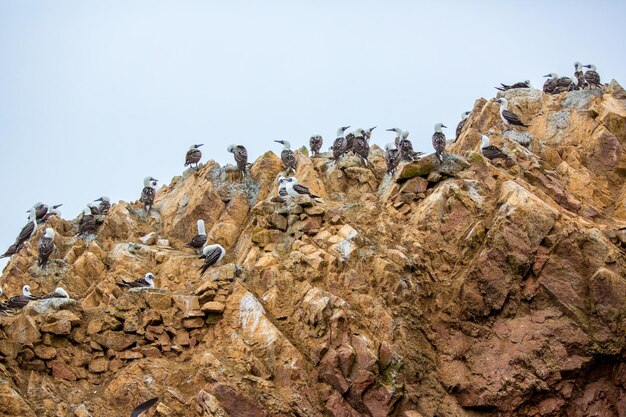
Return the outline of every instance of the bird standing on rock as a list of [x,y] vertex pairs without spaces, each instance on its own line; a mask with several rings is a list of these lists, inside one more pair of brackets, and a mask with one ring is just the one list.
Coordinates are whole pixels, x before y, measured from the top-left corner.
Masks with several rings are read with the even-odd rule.
[[55,248],[54,241],[55,233],[52,228],[46,228],[44,235],[40,239],[38,245],[38,264],[40,268],[45,269],[47,265],[50,256]]
[[125,281],[118,282],[117,285],[124,288],[155,288],[153,280],[157,278],[151,273],[147,272],[144,277],[131,282]]
[[188,247],[194,248],[198,249],[203,247],[207,240],[207,233],[206,235],[204,220],[199,219],[201,220],[197,220],[197,235],[193,237],[193,238],[190,242],[185,245]]
[[313,154],[312,156],[316,157],[320,155],[319,154],[323,144],[323,139],[321,135],[317,134],[314,135],[309,138],[309,142],[310,148]]
[[99,213],[102,215],[107,215],[111,207],[110,199],[106,196],[103,196],[98,199],[94,201],[99,203],[98,208]]
[[583,76],[584,80],[589,87],[596,87],[601,88],[602,86],[600,80],[600,76],[596,69],[595,65],[591,64],[583,66],[588,69]]
[[290,142],[285,140],[276,140],[274,141],[283,145],[283,149],[281,152],[281,159],[285,167],[287,172],[291,171],[296,172],[296,161],[294,153],[290,148]]
[[198,164],[202,156],[202,153],[198,148],[204,145],[202,144],[194,144],[193,146],[192,144],[186,154],[185,162],[184,167],[194,164],[197,169],[198,165]]
[[493,145],[490,145],[490,140],[488,136],[481,134],[481,153],[488,159],[492,162],[498,159],[504,159],[508,165],[512,165],[513,161],[509,156],[503,153],[500,149]]
[[245,177],[248,161],[248,154],[245,146],[232,144],[227,146],[227,151],[233,154],[236,164],[239,170],[242,174],[242,178]]
[[364,129],[359,128],[355,130],[355,136],[353,142],[353,149],[354,153],[360,157],[363,161],[366,166],[369,164],[368,160],[370,149],[367,138],[366,140]]
[[79,222],[79,228],[78,235],[91,234],[95,232],[96,228],[96,224],[95,217],[92,213],[91,209],[88,207],[83,210],[83,215]]
[[288,197],[289,196],[286,188],[287,184],[287,183],[291,182],[291,178],[287,178],[282,176],[278,178],[278,195],[283,199]]
[[337,137],[334,142],[332,146],[333,156],[335,163],[337,163],[342,155],[347,151],[348,147],[348,141],[344,135],[345,131],[351,126],[347,126],[341,127],[337,130]]
[[462,118],[460,122],[458,124],[456,129],[456,133],[455,142],[459,137],[462,132],[463,127],[464,127],[471,112],[470,111],[466,111],[462,113]]
[[22,295],[11,297],[8,301],[6,305],[9,309],[21,309],[25,307],[29,302],[36,299],[36,298],[32,296],[30,286],[28,285],[24,285],[22,291]]
[[67,292],[67,291],[60,287],[57,287],[53,292],[37,297],[37,298],[41,300],[44,299],[61,298],[65,298],[69,299],[70,298],[68,293]]
[[23,227],[14,244],[10,246],[4,254],[0,256],[0,259],[5,257],[9,257],[17,253],[21,249],[22,245],[28,241],[31,238],[37,229],[36,212],[35,206],[29,210],[29,222]]
[[290,177],[286,183],[286,187],[287,195],[293,197],[303,195],[307,195],[311,198],[315,199],[320,197],[310,192],[310,190],[305,186],[298,184],[298,179],[295,177]]
[[500,104],[500,114],[501,118],[507,127],[510,127],[511,125],[525,127],[529,127],[523,123],[517,115],[512,112],[508,110],[508,102],[505,98],[501,98],[495,101]]
[[432,137],[432,144],[435,150],[436,156],[439,161],[443,163],[443,158],[446,145],[446,138],[444,133],[442,132],[442,128],[448,128],[442,123],[436,123],[435,126],[435,131]]
[[393,175],[394,174],[399,163],[401,159],[400,151],[397,148],[394,143],[388,143],[385,147],[385,159],[387,170],[387,174]]
[[411,162],[416,160],[419,156],[423,154],[422,152],[414,152],[412,142],[408,139],[409,131],[402,131],[400,135],[400,139],[397,145],[400,151],[401,159],[402,160]]
[[144,204],[144,208],[147,213],[150,211],[154,203],[156,192],[156,185],[159,181],[151,177],[145,177],[144,180],[144,187],[141,194],[140,201]]
[[225,255],[225,249],[221,245],[217,244],[211,244],[213,245],[208,245],[203,248],[202,254],[199,259],[204,259],[203,265],[198,269],[200,272],[200,276],[204,275],[208,268],[220,261]]

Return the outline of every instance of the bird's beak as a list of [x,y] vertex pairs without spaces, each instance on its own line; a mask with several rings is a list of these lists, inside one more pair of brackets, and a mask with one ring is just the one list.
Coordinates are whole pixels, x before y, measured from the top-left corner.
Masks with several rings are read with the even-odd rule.
[[548,75],[544,75],[543,77],[551,77],[551,74],[546,74]]
[[395,131],[393,128],[391,129],[386,129],[386,131]]
[[349,128],[351,127],[349,126],[344,126],[346,127],[342,127],[342,128],[344,131],[348,129]]
[[55,209],[60,207],[64,205],[63,204],[59,204],[52,207],[55,208]]
[[370,132],[374,130],[377,126],[373,126],[375,127],[370,128]]
[[98,198],[100,199],[93,200],[96,201],[102,201],[102,198]]
[[283,144],[283,141],[281,140],[275,140],[273,141],[281,144]]
[[591,65],[584,65],[583,67],[587,68],[591,68]]
[[204,145],[205,144],[200,144],[196,145],[196,147],[200,147]]
[[442,128],[447,128],[447,126],[443,125],[442,124]]

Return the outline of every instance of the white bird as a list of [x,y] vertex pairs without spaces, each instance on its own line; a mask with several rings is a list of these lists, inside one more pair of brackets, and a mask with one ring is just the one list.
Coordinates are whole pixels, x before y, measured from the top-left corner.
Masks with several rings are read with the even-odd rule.
[[193,238],[190,242],[185,245],[188,247],[197,248],[201,248],[206,243],[207,239],[207,235],[205,229],[205,225],[204,220],[200,219],[201,220],[197,220],[197,235],[193,237]]
[[517,115],[512,112],[508,110],[508,102],[505,98],[501,98],[495,101],[500,104],[500,114],[501,118],[506,125],[507,126],[515,125],[516,126],[529,127],[523,123]]
[[285,166],[288,173],[291,170],[296,171],[296,161],[294,153],[290,148],[290,142],[286,140],[275,140],[275,142],[282,144],[283,148],[281,152],[281,159]]
[[117,285],[121,287],[128,288],[154,288],[155,286],[153,281],[156,277],[151,273],[147,272],[144,277],[131,282],[125,281],[118,282]]
[[220,261],[225,255],[225,249],[221,245],[217,244],[212,244],[204,247],[202,251],[202,256],[200,256],[200,259],[204,259],[203,265],[198,269],[200,272],[200,276],[204,275],[208,268]]
[[294,177],[290,177],[288,182],[286,182],[285,186],[288,196],[293,197],[303,195],[307,195],[312,198],[320,198],[319,196],[312,194],[308,188],[302,185],[298,184],[298,180]]
[[158,181],[152,177],[144,177],[144,187],[141,194],[140,200],[144,205],[146,212],[149,212],[153,205],[156,193],[156,185]]
[[387,174],[393,174],[395,171],[401,159],[400,151],[397,148],[394,143],[389,143],[385,145],[385,160],[387,168]]

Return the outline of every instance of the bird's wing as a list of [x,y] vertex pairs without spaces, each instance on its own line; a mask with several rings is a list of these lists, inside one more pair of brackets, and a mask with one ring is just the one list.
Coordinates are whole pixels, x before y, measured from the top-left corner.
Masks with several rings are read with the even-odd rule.
[[505,158],[509,157],[505,154],[498,148],[495,146],[491,145],[484,148],[482,148],[482,152],[485,157],[489,159],[493,159]]
[[15,242],[25,243],[23,242],[25,242],[29,239],[33,232],[35,227],[34,223],[31,220],[29,223],[24,226]]
[[445,148],[446,143],[446,139],[444,134],[440,132],[436,132],[433,136],[432,138],[432,142],[435,149],[438,150]]
[[521,121],[517,115],[512,112],[508,110],[503,110],[502,114],[504,118],[508,120],[510,123],[514,124],[518,124],[524,126],[525,126],[523,122]]
[[463,119],[465,120],[460,121],[458,125],[457,124],[456,133],[456,137],[459,137],[462,132],[462,130],[465,124],[467,119]]
[[8,309],[16,308],[20,308],[20,309],[26,306],[30,300],[27,297],[23,296],[14,296],[9,299],[7,305]]
[[130,417],[139,417],[142,413],[146,411],[153,406],[159,401],[159,397],[156,397],[144,402],[139,405],[131,412]]
[[246,148],[240,145],[239,145],[237,146],[236,146],[233,152],[234,154],[235,160],[239,163],[246,164],[248,159],[248,154]]
[[140,201],[146,203],[150,204],[154,201],[155,193],[154,189],[150,187],[144,187],[141,194]]
[[295,167],[296,162],[295,161],[295,156],[293,152],[289,150],[285,150],[281,152],[281,158],[283,161],[286,167]]
[[221,249],[219,248],[215,248],[206,255],[205,258],[203,266],[204,270],[205,269],[216,263],[220,257],[221,253]]
[[38,252],[40,256],[46,257],[50,255],[54,249],[54,240],[50,238],[45,237],[40,239],[38,247]]
[[312,197],[318,197],[314,195],[313,195],[308,188],[302,185],[298,184],[294,184],[293,186],[293,190],[297,192],[299,194],[304,194],[308,195]]
[[198,248],[201,247],[206,243],[207,239],[207,235],[196,235],[186,246]]

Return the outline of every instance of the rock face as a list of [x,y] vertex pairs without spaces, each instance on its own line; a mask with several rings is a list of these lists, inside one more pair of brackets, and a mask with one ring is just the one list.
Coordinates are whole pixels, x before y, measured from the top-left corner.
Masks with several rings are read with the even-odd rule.
[[[158,395],[160,403],[145,414],[153,416],[404,416],[626,416],[626,185],[626,93],[615,81],[604,91],[581,91],[552,96],[531,89],[504,92],[511,108],[530,124],[528,149],[513,140],[515,134],[505,133],[494,101],[478,100],[458,140],[448,148],[443,164],[430,156],[398,168],[396,179],[385,176],[383,152],[373,145],[368,167],[351,155],[334,165],[327,154],[315,159],[297,151],[297,178],[323,200],[277,198],[276,179],[283,169],[279,157],[267,152],[251,166],[251,176],[243,180],[212,162],[186,172],[157,193],[154,211],[148,217],[139,204],[121,202],[114,205],[91,240],[74,238],[76,223],[52,217],[58,252],[44,273],[36,267],[36,244],[41,231],[11,260],[0,281],[5,293],[13,295],[27,282],[35,295],[65,286],[74,300],[35,301],[12,317],[0,317],[0,414],[4,416],[127,416],[137,404]],[[228,254],[201,279],[197,271],[202,261],[184,244],[194,236],[196,219],[204,219],[210,242],[222,243]],[[480,155],[480,132],[510,156],[516,164],[491,163]],[[156,289],[121,291],[115,281],[142,277],[148,270],[156,275]]]

